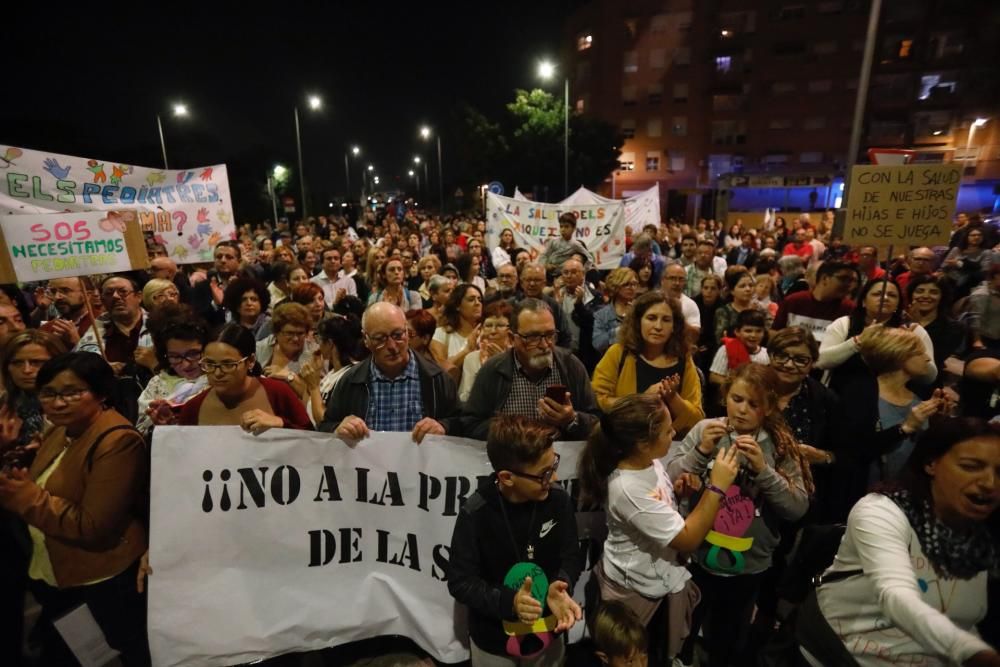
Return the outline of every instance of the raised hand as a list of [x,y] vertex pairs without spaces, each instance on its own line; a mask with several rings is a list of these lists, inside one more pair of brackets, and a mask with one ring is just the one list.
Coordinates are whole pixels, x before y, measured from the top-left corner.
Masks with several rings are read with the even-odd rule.
[[549,609],[559,622],[554,631],[558,633],[568,631],[576,622],[582,618],[582,611],[579,605],[569,594],[568,585],[565,581],[558,580],[549,585],[546,601]]
[[542,611],[542,604],[534,598],[531,593],[532,582],[531,577],[526,577],[517,593],[515,595],[513,603],[513,611],[519,620],[526,623],[531,623],[538,619],[541,615]]
[[48,158],[43,161],[44,171],[49,173],[58,180],[64,180],[68,175],[71,169],[71,166],[66,166],[64,167],[60,166],[57,160],[53,158]]

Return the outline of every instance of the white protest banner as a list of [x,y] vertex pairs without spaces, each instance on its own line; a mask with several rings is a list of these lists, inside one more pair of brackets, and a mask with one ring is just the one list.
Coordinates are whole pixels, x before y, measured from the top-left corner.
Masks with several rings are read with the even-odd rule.
[[596,269],[611,269],[617,267],[625,251],[624,206],[619,200],[606,203],[579,205],[548,204],[522,201],[487,192],[487,244],[491,249],[499,246],[499,235],[505,229],[511,229],[514,234],[516,246],[527,249],[534,256],[540,256],[544,250],[545,245],[550,239],[559,237],[558,217],[563,213],[570,212],[578,219],[575,236],[594,256]]
[[625,224],[632,229],[637,236],[646,225],[654,225],[658,230],[660,223],[660,210],[659,187],[655,185],[647,190],[635,196],[625,198]]
[[958,163],[943,164],[914,164],[894,166],[852,165],[848,190],[844,239],[846,244],[880,246],[947,245],[950,239],[951,221],[955,211],[963,166]]
[[235,229],[226,165],[215,165],[187,170],[167,170],[141,167],[102,160],[68,156],[16,147],[0,145],[0,216],[124,209],[135,209],[143,232],[151,232],[179,264],[212,261],[212,247],[220,240],[233,238]]
[[0,216],[0,283],[25,282],[103,273],[121,272],[136,268],[144,268],[148,265],[147,253],[135,210],[117,210],[92,212],[39,214]]
[[[431,435],[419,446],[405,433],[375,433],[352,448],[328,434],[276,429],[255,438],[236,427],[159,427],[152,446],[150,560],[154,573],[149,580],[149,637],[154,666],[229,665],[294,651],[308,651],[371,637],[398,634],[410,638],[438,660],[449,663],[469,659],[461,626],[464,615],[448,593],[445,577],[454,522],[461,504],[491,471],[482,442]],[[561,456],[560,485],[573,485],[581,443],[556,443]]]

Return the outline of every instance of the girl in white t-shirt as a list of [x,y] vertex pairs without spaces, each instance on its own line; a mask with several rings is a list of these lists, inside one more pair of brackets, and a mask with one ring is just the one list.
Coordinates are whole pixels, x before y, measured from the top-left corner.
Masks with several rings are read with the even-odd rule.
[[648,624],[662,601],[668,597],[668,627],[650,627],[650,636],[666,640],[651,642],[651,646],[667,646],[667,658],[677,653],[684,638],[684,613],[696,604],[699,596],[687,570],[678,562],[679,554],[693,551],[702,543],[712,526],[721,502],[738,471],[738,455],[733,448],[716,456],[706,492],[685,520],[678,511],[675,493],[686,495],[701,482],[690,476],[683,476],[672,483],[659,460],[667,455],[675,433],[669,412],[657,395],[633,394],[620,399],[602,418],[591,434],[580,460],[580,476],[585,503],[606,504],[608,533],[601,562],[594,568],[603,601],[618,600],[633,610],[644,624]]

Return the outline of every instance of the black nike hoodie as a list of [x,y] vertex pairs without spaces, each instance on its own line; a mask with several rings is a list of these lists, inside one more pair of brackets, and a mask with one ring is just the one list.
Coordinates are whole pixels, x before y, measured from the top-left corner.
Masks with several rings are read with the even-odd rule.
[[[553,485],[546,500],[538,502],[514,503],[504,500],[495,484],[496,476],[482,479],[476,492],[466,500],[457,517],[451,543],[448,588],[454,598],[468,607],[470,636],[479,648],[492,654],[505,656],[507,637],[502,626],[502,621],[517,621],[512,605],[517,590],[504,587],[503,579],[514,564],[527,561],[527,544],[534,546],[534,562],[544,571],[550,583],[560,579],[568,583],[570,595],[583,566],[578,540],[574,506],[569,495],[558,486]],[[506,512],[510,531],[501,509],[501,502]],[[543,616],[551,613],[546,606]]]

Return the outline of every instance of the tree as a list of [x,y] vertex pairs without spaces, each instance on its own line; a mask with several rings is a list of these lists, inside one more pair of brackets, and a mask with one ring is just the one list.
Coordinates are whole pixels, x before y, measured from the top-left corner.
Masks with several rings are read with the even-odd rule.
[[539,89],[528,91],[517,89],[514,101],[506,105],[511,125],[513,167],[516,181],[536,186],[544,184],[551,185],[558,183],[562,172],[563,115],[562,102],[549,93]]
[[478,110],[466,103],[459,107],[457,115],[457,125],[459,129],[457,144],[457,160],[464,185],[471,186],[502,177],[509,152],[509,145],[501,130],[499,123],[493,122]]
[[619,168],[620,147],[624,144],[624,137],[614,125],[595,117],[573,114],[570,118],[570,185],[572,190],[574,184],[582,185],[594,191],[608,176],[611,172]]

